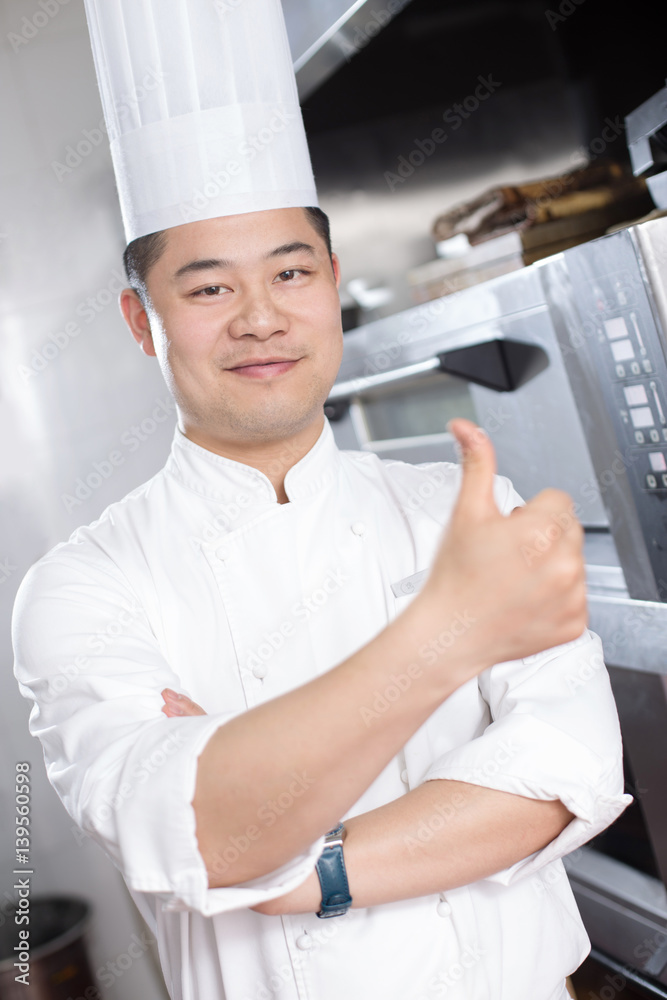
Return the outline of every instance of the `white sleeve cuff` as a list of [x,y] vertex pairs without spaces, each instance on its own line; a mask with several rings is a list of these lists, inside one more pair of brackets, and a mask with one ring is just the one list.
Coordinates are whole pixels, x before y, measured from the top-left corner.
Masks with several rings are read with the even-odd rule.
[[622,762],[618,757],[605,760],[575,738],[544,721],[528,715],[513,714],[491,724],[482,736],[442,756],[429,769],[423,780],[449,779],[487,787],[538,800],[560,800],[575,817],[560,835],[544,848],[507,869],[489,877],[490,881],[509,884],[517,878],[531,874],[546,864],[571,852],[596,835],[616,819],[632,800],[631,796],[623,794]]
[[[98,828],[90,831],[107,848],[117,839],[119,864],[131,891],[158,893],[167,909],[193,909],[207,916],[260,903],[285,894],[299,886],[313,870],[324,843],[323,836],[305,852],[266,875],[228,887],[209,889],[207,870],[198,847],[195,814],[192,803],[195,791],[198,758],[215,731],[228,720],[228,716],[199,716],[158,722],[143,734],[124,762],[119,787],[128,793],[114,813],[115,830]],[[233,872],[234,863],[267,826],[258,821],[221,850],[220,871]],[[90,824],[90,811],[84,807],[82,821],[84,827]],[[154,737],[147,743],[152,729]]]

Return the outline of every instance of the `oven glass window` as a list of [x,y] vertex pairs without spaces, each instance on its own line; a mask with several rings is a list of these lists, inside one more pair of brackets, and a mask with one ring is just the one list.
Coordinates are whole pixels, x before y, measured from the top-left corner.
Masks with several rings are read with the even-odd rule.
[[393,386],[381,391],[377,390],[370,396],[363,396],[358,400],[362,407],[371,440],[387,440],[443,433],[449,420],[455,417],[465,417],[476,422],[477,417],[467,382],[442,373],[432,376],[424,377],[401,386]]

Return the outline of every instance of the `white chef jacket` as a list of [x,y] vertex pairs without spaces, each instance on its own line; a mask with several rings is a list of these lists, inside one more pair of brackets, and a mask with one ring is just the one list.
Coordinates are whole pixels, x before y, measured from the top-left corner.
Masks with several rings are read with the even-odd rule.
[[[350,817],[385,804],[428,779],[456,779],[539,799],[560,799],[576,817],[550,845],[507,870],[465,887],[321,920],[314,914],[269,917],[248,908],[299,886],[313,869],[324,838],[280,869],[241,885],[210,889],[196,839],[193,799],[197,758],[214,731],[236,715],[327,672],[377,635],[410,601],[410,586],[391,587],[429,567],[455,500],[461,471],[449,462],[413,465],[337,448],[328,420],[318,441],[285,475],[288,503],[279,504],[271,481],[260,471],[203,449],[177,430],[165,469],[34,564],[21,585],[14,614],[15,669],[22,693],[34,701],[29,725],[43,745],[49,777],[74,821],[101,845],[121,871],[138,906],[157,936],[164,975],[173,1000],[428,1000],[561,1000],[565,977],[581,963],[590,948],[560,858],[605,828],[628,804],[623,788],[619,726],[598,637],[587,631],[576,641],[518,661],[499,663],[456,691],[420,728],[347,813]],[[185,692],[206,710],[207,716],[167,719],[160,711],[166,686]],[[503,513],[522,503],[507,479],[497,477],[494,495]],[[414,840],[437,833],[439,817],[426,817]],[[385,692],[380,692],[371,724],[381,727]],[[307,769],[294,778],[293,794],[308,783]],[[261,829],[269,828],[271,807],[257,818]]]

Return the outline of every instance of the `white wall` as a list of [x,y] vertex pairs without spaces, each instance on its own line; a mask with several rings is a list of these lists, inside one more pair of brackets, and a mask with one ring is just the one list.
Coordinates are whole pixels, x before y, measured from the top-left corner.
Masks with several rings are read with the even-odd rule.
[[[45,776],[40,745],[27,734],[28,705],[19,695],[12,671],[9,623],[15,591],[28,566],[80,524],[92,522],[106,506],[151,476],[165,461],[174,427],[174,410],[167,407],[163,423],[146,423],[141,442],[131,428],[149,419],[157,401],[170,401],[154,360],[143,357],[123,324],[116,303],[123,242],[106,138],[98,133],[101,111],[81,0],[5,0],[0,7],[0,585],[0,902],[12,898],[14,762],[24,760],[32,762],[34,894],[64,893],[83,896],[95,905],[90,945],[95,970],[125,954],[134,934],[145,929],[117,871],[92,841],[81,841]],[[167,995],[150,951],[131,963],[102,994],[110,1000],[162,1000]],[[78,477],[87,476],[116,449],[123,461],[89,496],[74,497]],[[81,146],[84,157],[67,170],[67,148],[85,140],[85,130],[100,145]],[[73,322],[79,332],[69,339],[62,332]]]

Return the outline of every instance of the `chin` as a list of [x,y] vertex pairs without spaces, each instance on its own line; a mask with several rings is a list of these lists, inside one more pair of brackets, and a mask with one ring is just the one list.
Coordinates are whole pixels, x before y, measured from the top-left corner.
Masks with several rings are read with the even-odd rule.
[[323,401],[311,406],[278,406],[249,410],[236,410],[232,413],[228,411],[218,416],[214,423],[219,433],[225,436],[230,434],[237,439],[252,441],[268,441],[288,438],[305,429],[323,414]]

